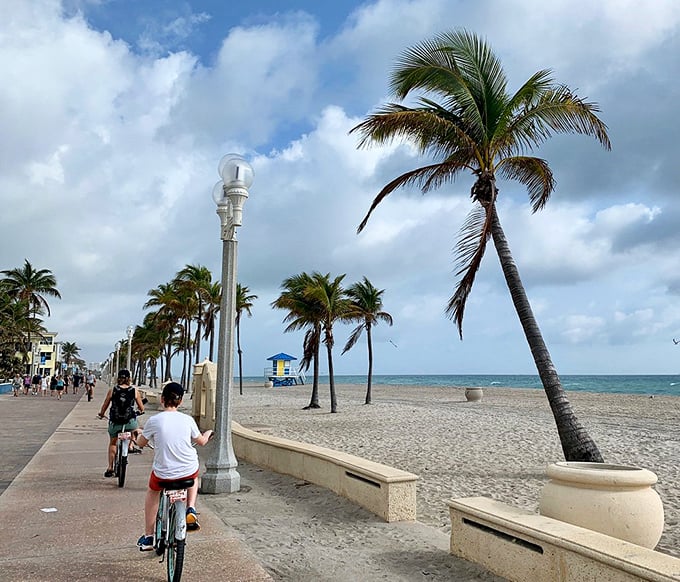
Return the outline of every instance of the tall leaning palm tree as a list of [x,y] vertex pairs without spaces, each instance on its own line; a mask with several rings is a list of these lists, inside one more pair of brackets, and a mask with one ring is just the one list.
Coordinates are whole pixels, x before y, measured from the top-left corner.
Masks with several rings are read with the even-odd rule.
[[423,193],[452,182],[461,172],[470,171],[475,179],[470,192],[474,207],[462,226],[457,245],[457,284],[446,311],[457,325],[461,340],[464,309],[489,240],[493,240],[508,287],[554,416],[565,458],[572,461],[603,461],[598,448],[576,417],[565,393],[534,316],[498,216],[496,177],[515,180],[527,188],[533,212],[544,208],[556,185],[547,161],[528,154],[554,134],[571,133],[595,137],[606,149],[610,148],[606,125],[597,117],[598,106],[575,95],[568,87],[556,83],[548,69],[533,74],[513,95],[507,91],[507,80],[500,62],[484,40],[467,31],[454,31],[441,34],[406,50],[399,59],[391,77],[391,88],[396,98],[402,101],[420,93],[413,107],[394,102],[384,105],[352,130],[361,136],[360,146],[386,143],[401,137],[415,145],[421,154],[431,157],[433,162],[398,176],[378,193],[358,229],[362,231],[375,207],[392,192],[403,186],[418,185]]
[[27,352],[31,343],[31,320],[35,320],[38,314],[42,314],[43,310],[50,316],[50,307],[44,296],[55,297],[61,299],[61,295],[57,288],[57,282],[55,277],[49,269],[35,269],[27,259],[25,259],[24,267],[0,271],[4,277],[3,285],[8,295],[15,300],[25,302],[27,311],[26,316],[26,350],[23,357],[27,358]]
[[380,320],[391,326],[393,322],[392,316],[383,310],[383,304],[382,297],[385,291],[376,289],[368,279],[364,276],[362,281],[354,284],[347,289],[346,294],[350,301],[349,312],[349,318],[360,323],[353,331],[344,346],[343,354],[350,350],[356,343],[364,330],[366,331],[368,356],[367,390],[364,404],[371,404],[371,391],[372,383],[373,361],[372,329]]
[[236,306],[235,325],[237,345],[239,376],[239,394],[243,394],[242,354],[240,339],[240,324],[242,316],[244,312],[250,317],[252,316],[251,308],[253,307],[253,301],[257,299],[257,295],[250,294],[250,290],[247,286],[237,283],[236,296]]

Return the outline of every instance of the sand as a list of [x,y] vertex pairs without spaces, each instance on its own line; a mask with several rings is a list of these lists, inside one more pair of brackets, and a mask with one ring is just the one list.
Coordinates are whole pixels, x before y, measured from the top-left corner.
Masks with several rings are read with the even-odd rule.
[[[417,489],[418,526],[431,533],[419,537],[410,531],[411,540],[432,537],[427,553],[442,550],[423,579],[446,579],[440,571],[447,559],[445,541],[450,528],[447,499],[481,495],[530,510],[537,510],[540,491],[545,481],[545,468],[549,463],[564,460],[551,412],[543,391],[485,387],[483,401],[467,403],[463,389],[455,388],[374,385],[372,406],[364,405],[364,385],[338,385],[338,414],[330,414],[328,385],[320,387],[321,410],[303,410],[311,394],[311,386],[276,388],[246,385],[243,395],[233,394],[233,418],[241,424],[279,436],[324,446],[412,472],[420,477]],[[659,477],[656,487],[665,508],[665,529],[657,550],[680,558],[680,397],[570,392],[569,397],[575,411],[600,448],[606,462],[644,467]],[[281,478],[279,484],[292,499],[309,493],[305,485]],[[262,533],[252,524],[241,532],[257,541]],[[342,535],[358,525],[350,524],[343,529],[334,523],[334,530],[324,535]],[[258,477],[257,467],[243,466],[245,480]],[[466,579],[493,579],[473,570]],[[335,504],[338,498],[328,494],[320,503]],[[361,520],[369,520],[371,529],[379,526],[374,520],[360,512]],[[406,543],[397,533],[393,544]],[[278,533],[281,540],[297,532]],[[344,557],[345,563],[352,563],[351,552]],[[283,554],[285,547],[270,552]],[[277,555],[273,555],[269,567],[276,562]],[[272,479],[261,471],[261,479]],[[290,579],[285,571],[279,579]],[[318,530],[315,538],[324,537]]]

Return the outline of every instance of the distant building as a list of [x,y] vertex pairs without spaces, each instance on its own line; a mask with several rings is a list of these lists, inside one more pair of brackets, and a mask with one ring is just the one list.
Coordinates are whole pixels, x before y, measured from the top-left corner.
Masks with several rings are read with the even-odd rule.
[[298,359],[296,357],[283,353],[279,353],[266,359],[273,363],[265,368],[265,380],[271,382],[274,387],[281,386],[303,384],[305,383],[305,376],[303,371],[297,369],[291,362]]
[[47,375],[52,376],[57,372],[61,372],[60,368],[61,362],[61,356],[60,343],[56,341],[57,332],[43,332],[41,337],[31,336],[31,346],[29,347],[28,362],[25,372],[31,375],[38,373],[43,377]]

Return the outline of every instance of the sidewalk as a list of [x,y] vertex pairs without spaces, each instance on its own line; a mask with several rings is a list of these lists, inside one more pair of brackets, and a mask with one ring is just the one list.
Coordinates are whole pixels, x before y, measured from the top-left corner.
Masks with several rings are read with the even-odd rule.
[[[90,402],[83,396],[62,423],[0,497],[0,512],[6,530],[0,538],[0,578],[4,581],[48,581],[53,582],[105,580],[117,581],[128,580],[162,581],[166,579],[165,563],[161,564],[154,552],[140,552],[135,543],[143,529],[143,504],[153,453],[147,449],[142,455],[130,455],[125,488],[118,488],[116,479],[105,479],[106,422],[96,418],[101,399]],[[190,534],[187,544],[183,579],[210,582],[265,582],[271,579],[246,546],[230,533],[219,518],[198,497],[201,531]]]

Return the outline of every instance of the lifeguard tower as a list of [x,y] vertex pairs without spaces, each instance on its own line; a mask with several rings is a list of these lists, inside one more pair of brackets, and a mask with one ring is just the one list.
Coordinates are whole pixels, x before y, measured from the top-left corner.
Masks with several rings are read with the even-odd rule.
[[267,358],[267,360],[273,363],[265,368],[265,380],[271,382],[274,387],[297,385],[305,383],[305,376],[303,372],[295,367],[291,362],[298,359],[283,352]]

